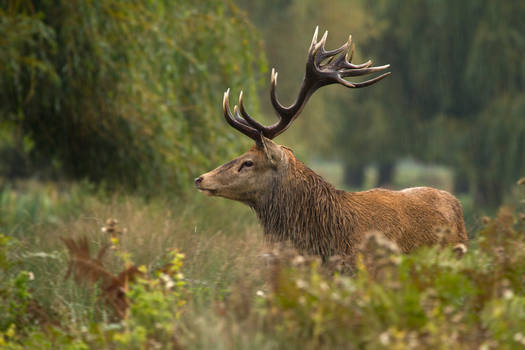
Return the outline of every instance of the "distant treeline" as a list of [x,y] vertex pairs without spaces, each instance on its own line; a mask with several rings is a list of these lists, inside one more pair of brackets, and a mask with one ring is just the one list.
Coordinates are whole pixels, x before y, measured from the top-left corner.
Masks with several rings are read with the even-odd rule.
[[392,76],[371,88],[349,91],[335,87],[322,92],[324,97],[314,97],[312,102],[320,107],[301,116],[309,121],[302,124],[298,121],[295,131],[300,135],[309,134],[308,142],[314,142],[328,154],[338,151],[346,166],[347,180],[351,185],[360,186],[365,166],[375,163],[380,171],[379,185],[388,183],[396,161],[409,155],[423,162],[439,163],[451,166],[456,174],[456,192],[469,191],[480,205],[497,205],[509,189],[525,172],[525,2],[520,0],[499,1],[462,0],[405,0],[355,1],[337,0],[322,3],[312,0],[270,0],[263,2],[239,1],[266,37],[269,64],[279,66],[281,94],[292,96],[296,91],[306,47],[315,24],[330,31],[328,47],[333,48],[350,33],[356,44],[356,61],[372,58],[376,64],[391,63]]
[[[331,31],[327,46],[333,48],[352,33],[356,44],[355,62],[373,58],[376,64],[391,63],[392,76],[370,88],[350,91],[336,86],[319,93],[291,132],[284,136],[294,148],[320,151],[327,155],[337,153],[345,164],[347,182],[358,187],[367,164],[379,166],[379,185],[389,182],[396,162],[407,155],[424,162],[446,164],[455,170],[457,192],[470,192],[479,204],[498,205],[512,184],[525,173],[525,1],[431,0],[330,1],[321,6],[318,0],[298,0],[236,1],[247,13],[241,12],[232,1],[125,1],[121,0],[71,1],[7,0],[0,7],[0,176],[67,176],[133,188],[160,189],[164,188],[185,189],[191,178],[245,148],[247,141],[225,125],[220,114],[221,93],[228,87],[247,90],[249,108],[258,117],[256,87],[266,69],[264,55],[267,51],[270,63],[280,71],[279,93],[285,103],[295,96],[303,72],[305,53],[315,26]],[[270,103],[264,102],[265,114],[271,117]]]
[[[220,111],[223,90],[241,85],[246,89],[255,91],[256,80],[265,66],[260,41],[253,27],[233,3],[219,0],[196,1],[125,1],[121,0],[79,1],[56,0],[52,1],[8,0],[0,5],[0,176],[8,177],[33,176],[83,178],[109,185],[157,191],[167,189],[182,190],[191,183],[191,178],[237,151],[241,143],[234,132],[224,127]],[[256,104],[256,93],[251,93],[249,103]]]

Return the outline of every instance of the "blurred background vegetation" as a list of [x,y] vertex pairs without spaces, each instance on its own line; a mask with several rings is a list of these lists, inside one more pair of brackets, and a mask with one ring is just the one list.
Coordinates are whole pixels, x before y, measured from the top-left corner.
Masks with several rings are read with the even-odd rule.
[[[421,349],[513,349],[525,345],[525,200],[514,182],[525,175],[525,1],[468,0],[335,0],[323,2],[308,0],[151,0],[7,0],[0,2],[0,349],[317,349],[322,348]],[[251,142],[226,124],[221,114],[222,93],[230,86],[235,97],[244,88],[248,111],[267,123],[275,119],[269,100],[269,67],[279,69],[279,100],[292,102],[303,75],[306,52],[316,25],[329,30],[328,48],[339,47],[351,32],[356,44],[355,62],[373,59],[377,65],[391,63],[392,76],[371,87],[352,91],[335,85],[318,91],[292,128],[276,140],[293,148],[298,157],[339,187],[353,190],[382,186],[394,188],[429,185],[455,192],[464,205],[470,238],[468,253],[459,261],[451,249],[426,248],[401,257],[376,241],[352,277],[320,266],[315,258],[270,250],[250,209],[238,203],[201,196],[193,188],[193,178],[246,150]],[[136,263],[145,274],[144,279],[123,289],[129,301],[129,314],[118,321],[98,287],[63,278],[72,262],[62,238],[85,241],[111,276]],[[175,250],[186,254],[183,265],[166,272],[167,260]],[[119,219],[120,232],[110,237],[107,218]],[[514,204],[514,210],[502,206],[496,218],[482,216],[504,202]],[[183,284],[173,290],[174,280]]]
[[255,91],[255,84],[261,71],[265,70],[260,40],[255,29],[233,3],[221,1],[113,1],[28,1],[10,0],[0,5],[0,31],[1,35],[0,72],[1,93],[0,106],[2,174],[10,178],[23,176],[62,177],[102,182],[110,186],[121,185],[133,189],[137,188],[155,193],[168,188],[179,192],[188,187],[189,179],[201,171],[240,151],[245,142],[224,126],[218,111],[222,93],[229,86],[235,87],[242,84],[245,89]]
[[[409,0],[361,1],[332,1],[321,4],[317,1],[275,0],[262,2],[242,1],[242,5],[263,35],[270,66],[276,66],[280,72],[280,92],[291,101],[301,78],[304,56],[309,36],[316,24],[329,30],[328,47],[337,47],[352,32],[356,46],[357,61],[371,58],[377,64],[391,63],[392,76],[378,84],[366,89],[347,91],[342,88],[327,88],[314,98],[289,133],[292,145],[304,149],[322,151],[320,157],[337,159],[343,166],[342,176],[344,183],[352,188],[367,186],[395,186],[436,185],[455,192],[469,194],[478,207],[494,207],[502,202],[510,187],[525,171],[525,62],[522,58],[525,47],[525,3],[518,1],[413,1]],[[438,165],[451,169],[452,187],[441,176],[419,177],[407,183],[407,159],[423,168]],[[374,166],[376,174],[371,184],[365,176],[370,165]]]
[[235,95],[244,88],[249,110],[267,122],[274,118],[268,99],[267,64],[280,71],[279,93],[283,101],[293,101],[303,73],[305,55],[315,25],[329,30],[328,47],[340,46],[351,32],[356,44],[355,62],[371,58],[378,64],[391,63],[392,76],[371,88],[350,91],[340,87],[327,87],[316,95],[292,129],[279,140],[294,148],[299,156],[340,185],[352,189],[375,186],[435,185],[466,196],[479,207],[497,207],[509,192],[510,185],[525,173],[525,34],[525,3],[521,1],[384,0],[375,2],[334,0],[321,5],[314,0],[220,1],[136,1],[110,0],[96,1],[7,0],[0,7],[0,174],[4,183],[20,177],[51,179],[84,179],[110,187],[137,190],[149,195],[168,190],[179,194],[192,186],[191,179],[246,149],[249,141],[224,123],[220,109],[222,92],[231,86]]

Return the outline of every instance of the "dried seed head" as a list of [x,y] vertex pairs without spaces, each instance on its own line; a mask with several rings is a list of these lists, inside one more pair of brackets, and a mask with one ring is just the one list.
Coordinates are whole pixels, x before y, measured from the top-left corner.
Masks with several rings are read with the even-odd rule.
[[118,225],[118,220],[112,218],[108,218],[110,219],[107,219],[104,227],[102,227],[101,231],[107,233],[111,235],[111,237],[116,237],[117,235],[121,235],[127,231],[127,229],[121,229]]
[[462,243],[458,243],[452,248],[458,259],[460,258],[467,253],[467,249],[466,245]]
[[302,255],[298,255],[293,258],[292,263],[294,266],[298,266],[303,265],[306,261],[306,260]]

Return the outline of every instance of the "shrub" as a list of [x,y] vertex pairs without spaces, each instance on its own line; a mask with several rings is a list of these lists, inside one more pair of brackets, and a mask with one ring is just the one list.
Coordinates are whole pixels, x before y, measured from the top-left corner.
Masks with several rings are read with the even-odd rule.
[[2,234],[0,234],[0,346],[5,337],[13,337],[18,329],[22,329],[28,326],[29,320],[27,312],[29,304],[31,300],[31,294],[28,287],[28,282],[32,277],[32,273],[25,271],[17,271],[16,266],[19,262],[10,253],[11,250],[16,249],[17,241]]
[[114,186],[123,185],[133,189],[138,187],[160,191],[167,188],[179,191],[187,186],[195,174],[235,152],[233,132],[227,129],[220,116],[221,94],[228,86],[250,88],[253,104],[255,83],[264,61],[257,36],[243,14],[230,2],[215,0],[195,3],[191,1],[144,1],[132,2],[116,0],[70,2],[66,1],[10,1],[0,5],[0,32],[3,38],[0,56],[0,134],[9,134],[6,154],[11,155],[11,167],[3,170],[5,174],[15,176],[13,169],[23,169],[30,158],[33,168],[22,172],[25,176],[45,167],[74,178],[84,178]]
[[[348,273],[336,258],[323,265],[318,258],[301,256],[292,251],[282,251],[262,257],[258,255],[238,260],[245,264],[254,259],[253,265],[236,278],[226,275],[227,283],[205,297],[201,298],[201,284],[211,281],[196,281],[184,276],[183,255],[172,249],[167,255],[165,249],[151,261],[141,261],[149,267],[135,265],[129,252],[123,248],[127,233],[114,220],[108,221],[100,238],[67,238],[70,258],[70,274],[79,281],[88,282],[94,302],[88,306],[99,311],[95,317],[86,317],[79,322],[60,322],[78,317],[80,306],[75,301],[72,308],[58,310],[53,322],[37,325],[31,311],[33,301],[28,286],[29,274],[21,272],[14,258],[19,249],[12,240],[1,239],[0,264],[9,267],[7,277],[0,280],[0,288],[6,301],[1,306],[0,346],[10,349],[63,348],[83,349],[204,348],[326,349],[341,348],[399,349],[450,348],[514,349],[525,345],[525,214],[522,203],[513,209],[502,207],[495,218],[483,218],[484,227],[470,243],[468,252],[461,257],[450,247],[425,247],[409,255],[400,255],[395,246],[372,235],[366,245],[367,254],[358,256],[356,268]],[[89,254],[93,239],[102,249],[96,254]],[[108,302],[114,290],[122,303]],[[112,267],[103,257],[111,253],[114,257]],[[221,261],[205,254],[204,260]],[[231,266],[227,264],[216,268],[228,270]],[[108,316],[115,310],[121,310],[113,317]],[[133,279],[128,271],[136,271]]]
[[282,267],[275,271],[264,314],[270,329],[296,348],[397,348],[401,349],[412,348],[515,348],[525,344],[524,330],[525,324],[525,213],[516,212],[508,208],[501,208],[495,219],[485,218],[485,225],[471,245],[470,251],[460,259],[451,248],[423,248],[411,255],[399,255],[387,245],[377,246],[359,259],[354,276],[327,273],[316,261]]

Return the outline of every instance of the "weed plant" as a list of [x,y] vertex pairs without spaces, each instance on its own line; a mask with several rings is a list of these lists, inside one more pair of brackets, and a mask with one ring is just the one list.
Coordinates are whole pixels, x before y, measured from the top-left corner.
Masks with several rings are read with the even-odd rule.
[[[197,197],[181,197],[175,201],[145,201],[134,197],[102,195],[75,187],[64,191],[83,193],[84,203],[79,215],[57,214],[58,219],[50,222],[42,218],[68,204],[69,199],[53,200],[47,210],[37,211],[27,222],[4,221],[0,241],[0,348],[17,349],[353,349],[516,349],[525,346],[525,216],[523,203],[501,209],[494,218],[483,217],[483,228],[474,233],[467,252],[462,256],[451,248],[425,247],[409,255],[400,255],[393,246],[372,234],[352,273],[341,267],[337,258],[324,265],[315,257],[302,256],[292,250],[273,250],[264,243],[252,213],[229,202]],[[75,255],[59,238],[88,247],[82,259],[95,262],[99,251],[100,265],[106,275],[117,276],[123,271],[136,268],[136,276],[122,280],[117,288],[124,303],[119,313],[107,297],[108,289],[103,278],[89,278],[87,271],[70,264]],[[2,211],[10,217],[23,209],[23,204],[12,204]],[[12,189],[4,197],[15,198],[18,194]],[[54,193],[44,186],[39,194]],[[71,278],[64,278],[69,267]],[[118,217],[119,222],[105,220]]]

